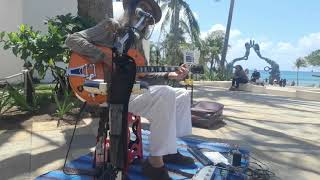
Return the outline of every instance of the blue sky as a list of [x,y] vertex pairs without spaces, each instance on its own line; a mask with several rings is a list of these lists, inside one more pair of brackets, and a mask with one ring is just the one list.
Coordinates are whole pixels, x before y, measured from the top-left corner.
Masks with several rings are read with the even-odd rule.
[[[304,56],[316,49],[320,49],[320,23],[318,23],[320,19],[320,11],[319,13],[320,4],[320,0],[309,0],[307,1],[299,0],[236,0],[234,10],[232,25],[232,33],[230,43],[231,47],[228,52],[227,60],[230,61],[234,58],[243,56],[245,50],[244,43],[253,38],[260,45],[262,55],[274,60],[279,63],[281,70],[294,70],[293,61],[300,56]],[[230,0],[222,0],[218,3],[213,0],[186,0],[197,17],[200,27],[202,33],[218,29],[224,29],[226,25],[227,21]],[[250,69],[256,68],[261,69],[268,64],[259,59],[252,50],[248,61],[238,62],[242,65]],[[303,70],[319,69],[310,67]]]
[[[231,30],[231,35],[229,43],[231,47],[228,52],[226,60],[230,61],[235,58],[243,56],[245,51],[244,43],[251,39],[260,45],[262,55],[278,62],[281,70],[295,70],[293,63],[298,57],[302,57],[307,55],[314,50],[320,49],[320,0],[309,0],[305,1],[301,0],[236,0],[235,5]],[[230,0],[220,0],[220,3],[213,0],[186,0],[189,4],[199,22],[202,37],[205,37],[207,33],[216,30],[225,30],[230,2]],[[242,61],[238,63],[249,69],[262,69],[269,64],[258,58],[252,48],[248,61]],[[152,37],[152,40],[157,40],[158,36],[159,24],[155,32]],[[320,68],[309,67],[302,70],[308,71],[312,69],[320,72]]]
[[[320,18],[319,7],[320,9],[320,0],[308,0],[307,2],[302,0],[236,0],[235,4],[232,28],[235,29],[239,29],[243,35],[248,36],[269,37],[271,40],[280,41],[296,42],[294,41],[307,34],[318,32],[320,29],[320,23],[316,23]],[[213,24],[220,24],[225,25],[227,21],[228,12],[230,0],[222,0],[219,2],[214,2],[214,0],[186,0],[190,5],[192,10],[198,15],[200,27],[202,31],[207,31],[211,28]]]

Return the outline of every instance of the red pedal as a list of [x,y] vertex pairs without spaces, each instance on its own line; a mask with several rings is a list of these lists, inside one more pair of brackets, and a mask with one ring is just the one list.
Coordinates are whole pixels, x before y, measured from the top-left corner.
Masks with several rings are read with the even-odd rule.
[[[136,159],[142,159],[143,157],[142,135],[141,129],[141,120],[140,116],[137,116],[131,113],[128,113],[128,159],[128,163],[125,168],[125,170],[127,170],[130,164]],[[107,150],[109,147],[109,139],[106,139],[105,142],[106,146],[105,148],[107,154]],[[95,149],[95,163],[97,159],[97,152]],[[106,158],[105,162],[107,162],[107,156],[106,154]],[[98,137],[97,139],[97,144],[98,142]],[[130,130],[131,127],[131,132]]]

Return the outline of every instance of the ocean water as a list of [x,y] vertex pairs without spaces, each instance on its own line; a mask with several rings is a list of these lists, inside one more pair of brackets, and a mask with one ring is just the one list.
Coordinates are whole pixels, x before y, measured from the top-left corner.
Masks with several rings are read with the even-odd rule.
[[[315,77],[311,75],[315,75],[320,76],[320,72],[312,72],[300,71],[299,74],[299,86],[305,86],[312,87],[316,86],[319,87],[320,85],[320,77]],[[290,85],[292,81],[295,81],[296,85],[297,83],[297,72],[295,71],[281,71],[280,73],[280,77],[287,80],[287,84]],[[261,70],[260,69],[261,78],[264,79],[269,77],[269,73],[265,71]],[[253,70],[248,71],[250,72],[249,76],[251,77]]]

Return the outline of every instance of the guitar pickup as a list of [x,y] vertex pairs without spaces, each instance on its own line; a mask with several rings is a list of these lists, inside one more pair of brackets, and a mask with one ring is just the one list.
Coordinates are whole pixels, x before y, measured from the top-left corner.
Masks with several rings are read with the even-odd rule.
[[88,92],[94,94],[103,95],[107,95],[107,83],[103,82],[105,81],[101,79],[96,79],[94,80],[85,80],[84,84],[83,85],[83,89]]
[[[107,83],[103,82],[105,81],[101,79],[96,79],[94,80],[85,80],[84,84],[83,85],[83,90],[84,90],[92,94],[103,95],[107,95]],[[133,86],[132,91],[133,94],[142,94],[143,92],[139,83],[135,83]]]

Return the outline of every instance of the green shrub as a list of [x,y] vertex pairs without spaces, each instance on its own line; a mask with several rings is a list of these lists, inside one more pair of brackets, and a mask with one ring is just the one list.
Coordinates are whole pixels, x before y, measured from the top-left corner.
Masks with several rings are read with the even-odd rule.
[[12,98],[11,100],[9,93],[8,94],[8,90],[6,86],[2,89],[0,89],[0,116],[1,116],[9,110],[14,106],[12,102]]
[[48,19],[45,24],[48,26],[48,33],[44,34],[39,31],[35,31],[32,27],[22,24],[17,32],[0,32],[0,43],[3,43],[3,48],[7,50],[11,49],[13,54],[23,60],[26,67],[32,71],[37,70],[41,80],[43,79],[47,71],[51,72],[55,79],[54,82],[58,84],[58,87],[64,89],[59,91],[63,93],[66,87],[68,82],[65,77],[66,69],[57,66],[56,62],[61,62],[68,63],[70,58],[71,51],[63,45],[67,36],[67,35],[90,27],[94,25],[93,21],[85,18],[72,16],[70,13],[66,15],[61,15]]
[[[7,87],[9,95],[12,100],[13,105],[17,107],[19,110],[24,111],[28,111],[32,112],[36,111],[36,107],[32,107],[34,106],[28,104],[25,97],[23,93],[23,90],[16,87],[16,88],[9,84],[8,85]],[[38,101],[35,99],[34,103],[36,103]]]
[[57,109],[55,115],[56,115],[61,119],[63,119],[64,115],[70,112],[75,105],[74,105],[71,93],[70,93],[67,91],[65,91],[64,96],[65,97],[61,99],[63,100],[58,100],[60,99],[56,93],[55,92],[54,97],[57,107]]

